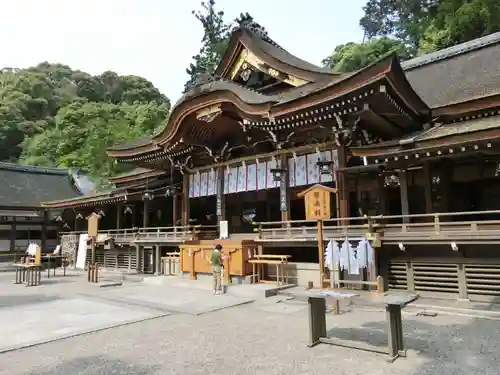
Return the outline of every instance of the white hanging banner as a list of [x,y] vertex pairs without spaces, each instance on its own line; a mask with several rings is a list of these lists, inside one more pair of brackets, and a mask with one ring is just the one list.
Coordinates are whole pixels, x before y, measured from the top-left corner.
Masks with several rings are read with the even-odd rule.
[[84,269],[85,267],[87,252],[87,246],[88,234],[80,234],[78,246],[77,258],[75,266],[76,269]]
[[[336,150],[328,150],[318,153],[316,152],[308,154],[300,155],[294,158],[290,157],[286,165],[289,182],[290,187],[310,185],[317,183],[325,183],[335,181],[335,171],[338,163]],[[271,169],[276,168],[276,160],[261,161],[224,169],[223,190],[225,194],[230,194],[251,191],[278,188],[278,183],[274,179]],[[202,172],[189,175],[189,198],[195,198],[216,195],[216,170]],[[333,162],[332,170],[332,174],[321,175],[317,163],[319,158]]]

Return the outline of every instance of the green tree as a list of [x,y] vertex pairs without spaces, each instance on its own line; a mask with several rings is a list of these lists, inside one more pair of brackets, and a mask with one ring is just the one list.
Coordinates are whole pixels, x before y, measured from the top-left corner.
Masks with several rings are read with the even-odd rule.
[[498,15],[500,11],[500,2],[496,0],[368,0],[364,8],[364,15],[359,22],[368,38],[383,36],[393,36],[401,40],[420,53],[432,51],[448,47],[496,32],[500,30],[500,19]]
[[119,104],[91,102],[75,102],[61,109],[55,119],[55,127],[34,136],[27,141],[21,159],[23,163],[42,165],[55,165],[63,167],[83,168],[89,171],[91,175],[98,177],[110,176],[120,172],[128,167],[116,163],[106,155],[106,149],[113,146],[130,140],[152,135],[168,116],[169,108],[165,103],[160,104],[155,102],[130,104],[124,102]]
[[323,65],[335,71],[344,73],[351,72],[364,68],[384,56],[392,52],[396,52],[402,59],[408,59],[411,55],[409,50],[405,44],[398,40],[385,37],[371,39],[364,43],[349,43],[342,45],[336,47],[333,54],[322,61]]
[[221,60],[224,53],[227,47],[231,31],[231,24],[224,22],[224,11],[215,11],[215,0],[209,0],[208,3],[202,2],[201,5],[202,9],[192,11],[192,14],[199,20],[202,25],[203,29],[202,45],[198,54],[193,57],[194,62],[190,64],[190,67],[186,70],[190,77],[186,85],[185,89],[187,89],[188,85],[193,82],[197,74],[206,72],[213,73]]
[[95,76],[79,71],[75,71],[66,65],[42,63],[34,67],[26,69],[18,69],[6,68],[0,71],[0,160],[20,161],[25,163],[52,166],[82,167],[89,170],[94,176],[105,177],[117,172],[123,166],[117,166],[106,156],[105,149],[116,144],[150,135],[165,124],[170,108],[170,101],[152,83],[141,77],[133,76],[120,76],[113,72],[108,72]]

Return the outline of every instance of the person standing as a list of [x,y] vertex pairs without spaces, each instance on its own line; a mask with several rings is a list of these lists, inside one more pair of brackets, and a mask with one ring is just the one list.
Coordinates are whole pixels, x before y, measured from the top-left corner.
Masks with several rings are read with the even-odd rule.
[[220,244],[217,244],[214,249],[212,253],[211,262],[213,277],[213,294],[222,294],[221,276],[222,266],[222,255],[221,251],[222,247]]

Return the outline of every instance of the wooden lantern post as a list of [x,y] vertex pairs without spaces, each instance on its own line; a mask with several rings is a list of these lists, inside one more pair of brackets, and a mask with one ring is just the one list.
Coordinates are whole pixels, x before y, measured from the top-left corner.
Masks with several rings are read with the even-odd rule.
[[96,239],[98,232],[99,225],[100,215],[96,214],[97,213],[92,213],[91,215],[87,217],[88,225],[88,237],[91,242],[91,263],[93,266],[96,262]]
[[299,198],[304,198],[306,215],[306,220],[317,220],[317,236],[320,274],[320,287],[323,288],[324,278],[324,238],[323,234],[324,230],[323,225],[323,220],[328,220],[331,216],[331,193],[337,193],[337,189],[318,184],[316,184],[297,194]]

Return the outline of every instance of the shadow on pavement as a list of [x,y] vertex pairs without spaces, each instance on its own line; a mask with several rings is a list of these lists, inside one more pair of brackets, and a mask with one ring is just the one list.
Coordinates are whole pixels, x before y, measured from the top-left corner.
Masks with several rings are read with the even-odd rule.
[[157,373],[161,369],[156,366],[141,366],[112,358],[101,356],[89,357],[80,358],[66,362],[63,362],[55,367],[49,369],[39,370],[32,370],[24,375],[59,375],[82,374],[109,374],[132,375],[151,375]]

